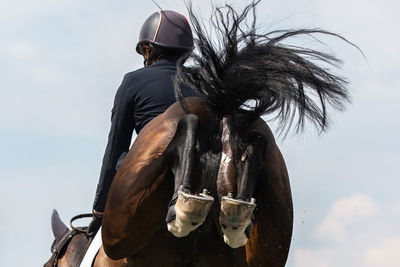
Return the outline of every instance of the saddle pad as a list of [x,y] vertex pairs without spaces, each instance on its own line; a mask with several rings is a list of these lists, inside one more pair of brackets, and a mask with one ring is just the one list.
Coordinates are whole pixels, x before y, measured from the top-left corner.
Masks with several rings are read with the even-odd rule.
[[90,245],[80,265],[80,267],[91,267],[97,253],[102,245],[101,230],[101,226],[99,230],[98,230],[96,235]]

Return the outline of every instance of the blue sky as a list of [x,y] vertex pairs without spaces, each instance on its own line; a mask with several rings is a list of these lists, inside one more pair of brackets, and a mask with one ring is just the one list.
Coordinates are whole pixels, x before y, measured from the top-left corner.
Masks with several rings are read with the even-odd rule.
[[[50,226],[51,209],[57,208],[64,221],[77,214],[90,211],[108,133],[111,106],[115,92],[125,73],[141,66],[143,61],[134,51],[140,26],[147,16],[158,8],[150,1],[134,1],[20,0],[12,1],[0,0],[0,138],[0,217],[0,266],[15,266],[14,261],[18,257],[20,266],[40,266],[50,255],[49,249],[53,238]],[[345,61],[342,74],[350,80],[353,102],[344,114],[333,114],[331,127],[327,133],[320,136],[310,127],[302,136],[289,135],[286,139],[278,138],[291,178],[295,209],[295,226],[288,267],[303,267],[360,266],[365,267],[400,266],[398,251],[400,244],[400,199],[398,195],[400,166],[399,142],[400,86],[400,38],[397,33],[400,22],[398,15],[400,4],[394,0],[372,1],[350,0],[284,1],[264,1],[259,5],[258,14],[259,21],[267,29],[306,27],[319,27],[339,33],[361,47],[366,55],[368,62],[353,48],[332,38],[322,38],[326,45],[320,48],[334,53]],[[164,8],[187,13],[182,2],[177,0],[159,0],[159,4]],[[196,2],[206,15],[209,0]],[[308,46],[317,45],[309,41],[295,40]],[[243,1],[230,1],[240,7]]]

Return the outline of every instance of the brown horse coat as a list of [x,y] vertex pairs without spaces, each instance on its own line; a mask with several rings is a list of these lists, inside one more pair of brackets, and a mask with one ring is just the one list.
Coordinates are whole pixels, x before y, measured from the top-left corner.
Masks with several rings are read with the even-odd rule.
[[[250,238],[245,247],[233,250],[223,242],[218,222],[219,202],[215,202],[204,225],[186,237],[178,239],[168,232],[166,228],[165,217],[173,191],[174,179],[170,172],[165,152],[174,135],[179,121],[185,114],[178,102],[163,114],[151,121],[138,136],[115,178],[110,190],[107,201],[102,231],[104,249],[108,256],[115,260],[126,258],[126,263],[134,266],[193,266],[284,266],[290,245],[293,218],[292,203],[288,176],[283,158],[267,125],[260,119],[251,126],[252,130],[262,134],[267,141],[264,158],[264,177],[257,184],[259,188],[256,192],[257,207],[254,213],[254,223]],[[214,126],[215,119],[205,104],[200,98],[191,98],[187,101],[191,112],[200,118],[199,134],[205,135],[216,130]],[[230,192],[236,192],[233,176],[230,182],[223,182],[218,188],[217,199]],[[216,179],[214,183],[216,188],[218,183]]]

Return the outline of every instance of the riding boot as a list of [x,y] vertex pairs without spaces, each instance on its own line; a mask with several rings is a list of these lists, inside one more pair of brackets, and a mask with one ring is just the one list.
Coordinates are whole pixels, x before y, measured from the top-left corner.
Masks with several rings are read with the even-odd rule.
[[87,235],[90,237],[94,237],[99,229],[102,223],[103,215],[104,214],[101,214],[93,212],[92,220],[88,226],[87,231]]

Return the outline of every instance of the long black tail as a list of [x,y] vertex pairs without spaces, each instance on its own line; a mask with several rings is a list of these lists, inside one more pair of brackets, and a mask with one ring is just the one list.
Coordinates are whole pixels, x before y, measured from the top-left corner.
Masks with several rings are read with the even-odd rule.
[[193,88],[208,104],[212,110],[221,116],[231,115],[238,127],[244,129],[255,119],[264,114],[274,114],[274,118],[278,118],[282,129],[289,129],[294,123],[297,131],[303,130],[306,119],[314,123],[321,131],[325,130],[328,124],[327,109],[329,105],[338,110],[343,110],[345,103],[350,102],[349,92],[346,87],[347,83],[345,79],[318,65],[322,62],[325,66],[340,67],[341,61],[332,55],[315,50],[284,44],[288,38],[300,35],[307,35],[312,37],[316,34],[323,34],[337,37],[353,45],[341,36],[333,33],[318,29],[307,29],[275,31],[264,34],[256,33],[256,12],[257,1],[250,4],[239,13],[229,5],[215,8],[211,21],[216,39],[211,38],[210,32],[199,20],[194,13],[189,1],[188,8],[196,39],[197,51],[190,54],[187,66],[179,65],[176,80],[176,93],[184,103],[179,87],[183,84]]

